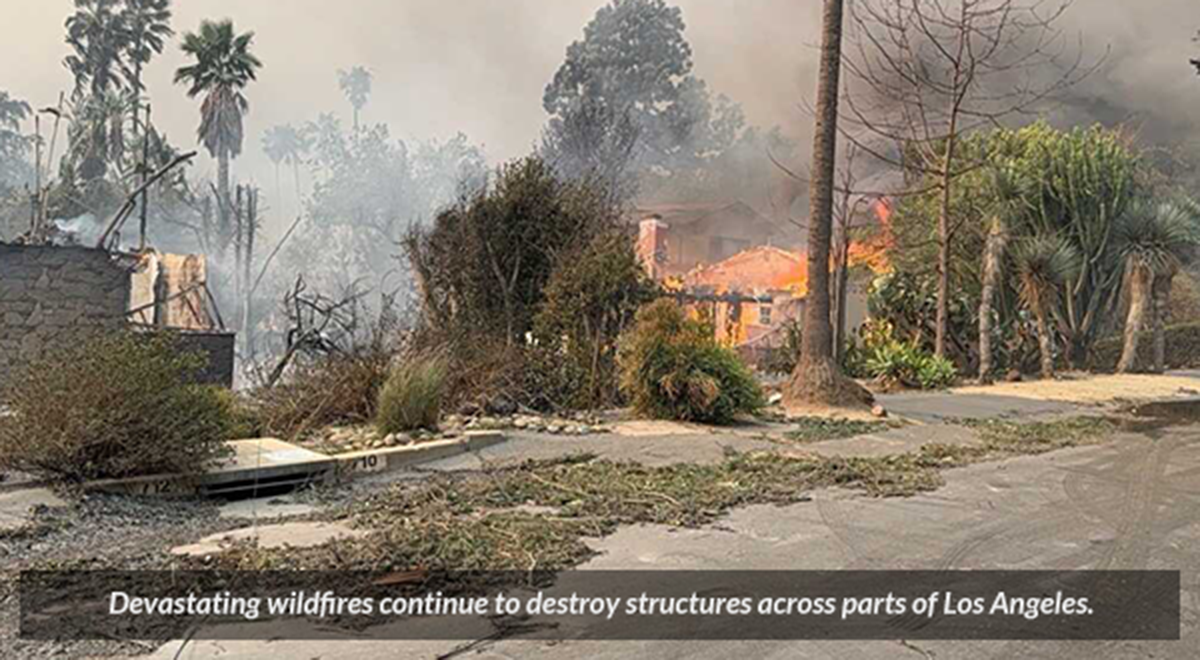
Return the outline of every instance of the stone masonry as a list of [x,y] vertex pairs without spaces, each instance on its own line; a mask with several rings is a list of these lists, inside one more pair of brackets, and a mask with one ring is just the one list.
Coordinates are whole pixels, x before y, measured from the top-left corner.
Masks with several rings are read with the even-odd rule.
[[36,357],[56,341],[81,328],[115,327],[123,323],[129,299],[130,269],[106,251],[81,247],[31,246],[0,244],[0,382],[7,378],[14,366]]

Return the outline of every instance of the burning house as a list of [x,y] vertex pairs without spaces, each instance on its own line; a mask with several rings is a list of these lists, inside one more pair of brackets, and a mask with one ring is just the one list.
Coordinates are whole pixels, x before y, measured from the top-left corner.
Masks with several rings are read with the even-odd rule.
[[[807,290],[808,259],[797,240],[742,202],[717,204],[665,205],[639,209],[638,253],[650,274],[699,315],[712,320],[717,339],[753,358],[780,345],[790,322],[802,318]],[[873,205],[870,221],[886,229],[870,239],[846,241],[835,248],[834,264],[845,259],[851,267],[860,265],[873,274],[887,271],[886,257],[888,206],[879,201]],[[867,314],[865,282],[847,282],[845,290],[845,328],[855,328],[865,322]]]
[[728,202],[688,204],[663,204],[638,207],[633,217],[638,224],[639,251],[651,275],[660,280],[682,276],[696,267],[719,262],[752,247],[787,243],[784,232],[774,223],[740,200]]

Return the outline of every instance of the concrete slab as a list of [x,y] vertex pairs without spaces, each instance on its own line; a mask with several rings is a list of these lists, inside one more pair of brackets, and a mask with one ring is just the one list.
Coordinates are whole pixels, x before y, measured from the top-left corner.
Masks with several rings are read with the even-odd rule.
[[208,536],[195,543],[172,548],[170,552],[175,555],[199,557],[217,554],[225,551],[235,543],[252,542],[263,548],[304,547],[318,546],[336,539],[358,536],[365,533],[339,524],[323,522],[293,522],[258,526]]
[[87,489],[141,495],[176,494],[238,495],[263,488],[279,487],[332,481],[336,476],[336,461],[331,457],[273,438],[261,438],[227,442],[234,453],[220,464],[200,475],[163,475],[92,482],[85,485]]
[[0,532],[9,532],[21,529],[30,523],[32,511],[40,507],[47,507],[54,508],[68,506],[65,501],[48,489],[44,488],[32,488],[0,493]]
[[991,392],[979,392],[969,391],[965,389],[945,392],[911,393],[880,395],[877,399],[888,411],[890,416],[930,424],[938,423],[948,419],[974,419],[1030,417],[1057,415],[1089,411],[1095,413],[1095,407],[1068,401],[1048,400]]
[[219,507],[219,516],[226,519],[263,520],[275,519],[308,515],[318,511],[316,507],[309,504],[297,502],[294,497],[285,496],[281,497],[255,498],[228,502]]
[[488,430],[490,431],[468,431],[464,437],[424,442],[408,446],[346,453],[335,456],[338,466],[338,478],[351,478],[400,470],[414,466],[457,456],[470,452],[478,452],[506,441],[502,431]]

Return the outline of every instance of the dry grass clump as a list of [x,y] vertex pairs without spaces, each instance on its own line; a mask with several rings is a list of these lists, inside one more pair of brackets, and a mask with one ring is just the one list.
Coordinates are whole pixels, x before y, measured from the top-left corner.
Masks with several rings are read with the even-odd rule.
[[438,425],[447,378],[447,363],[441,356],[416,354],[401,359],[394,367],[379,393],[376,417],[376,423],[381,434],[385,434],[422,429],[435,429]]
[[193,384],[203,361],[199,355],[179,352],[170,335],[121,331],[81,337],[78,341],[64,342],[30,363],[7,384],[3,396],[13,414],[0,425],[0,465],[56,480],[76,482],[84,480],[199,471],[223,455],[232,425],[231,397],[214,387]]

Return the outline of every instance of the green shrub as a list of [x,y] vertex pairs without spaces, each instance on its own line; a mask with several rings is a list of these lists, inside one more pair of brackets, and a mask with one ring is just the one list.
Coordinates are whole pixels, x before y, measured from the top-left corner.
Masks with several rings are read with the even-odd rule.
[[231,428],[231,398],[218,388],[193,384],[204,359],[193,353],[180,353],[170,335],[123,332],[86,336],[57,346],[24,367],[5,388],[4,397],[12,413],[0,426],[0,465],[59,481],[72,481],[200,471],[227,451],[225,444]]
[[929,390],[947,387],[953,383],[957,375],[956,367],[950,360],[937,357],[909,343],[902,342],[894,338],[891,324],[885,322],[873,322],[865,325],[861,334],[861,345],[856,344],[847,353],[845,362],[853,367],[849,371],[855,376],[873,378],[886,388],[905,387]]
[[557,264],[544,291],[545,299],[534,319],[533,334],[543,355],[532,355],[531,363],[545,362],[541,358],[548,358],[558,365],[552,370],[541,369],[542,376],[557,376],[557,387],[552,382],[550,389],[559,391],[556,407],[587,409],[608,406],[620,402],[616,362],[617,342],[621,332],[632,323],[638,308],[656,298],[656,285],[647,277],[629,236],[620,232],[608,232],[598,236],[583,249],[571,252]]
[[717,344],[708,325],[688,318],[683,310],[671,300],[661,299],[638,311],[634,326],[622,337],[618,358],[622,389],[637,413],[648,417],[723,424],[732,422],[738,414],[755,412],[764,405],[762,391],[749,369],[733,351]]
[[252,400],[245,396],[231,390],[219,389],[216,394],[222,401],[222,405],[226,407],[230,414],[229,440],[260,438],[264,435],[264,430],[260,412]]
[[918,366],[916,379],[919,387],[926,390],[946,388],[953,384],[957,377],[957,369],[952,361],[933,355],[925,355]]
[[441,356],[412,355],[402,359],[392,369],[388,378],[379,394],[376,423],[380,432],[385,434],[420,429],[436,429],[439,420],[448,372],[446,362]]

